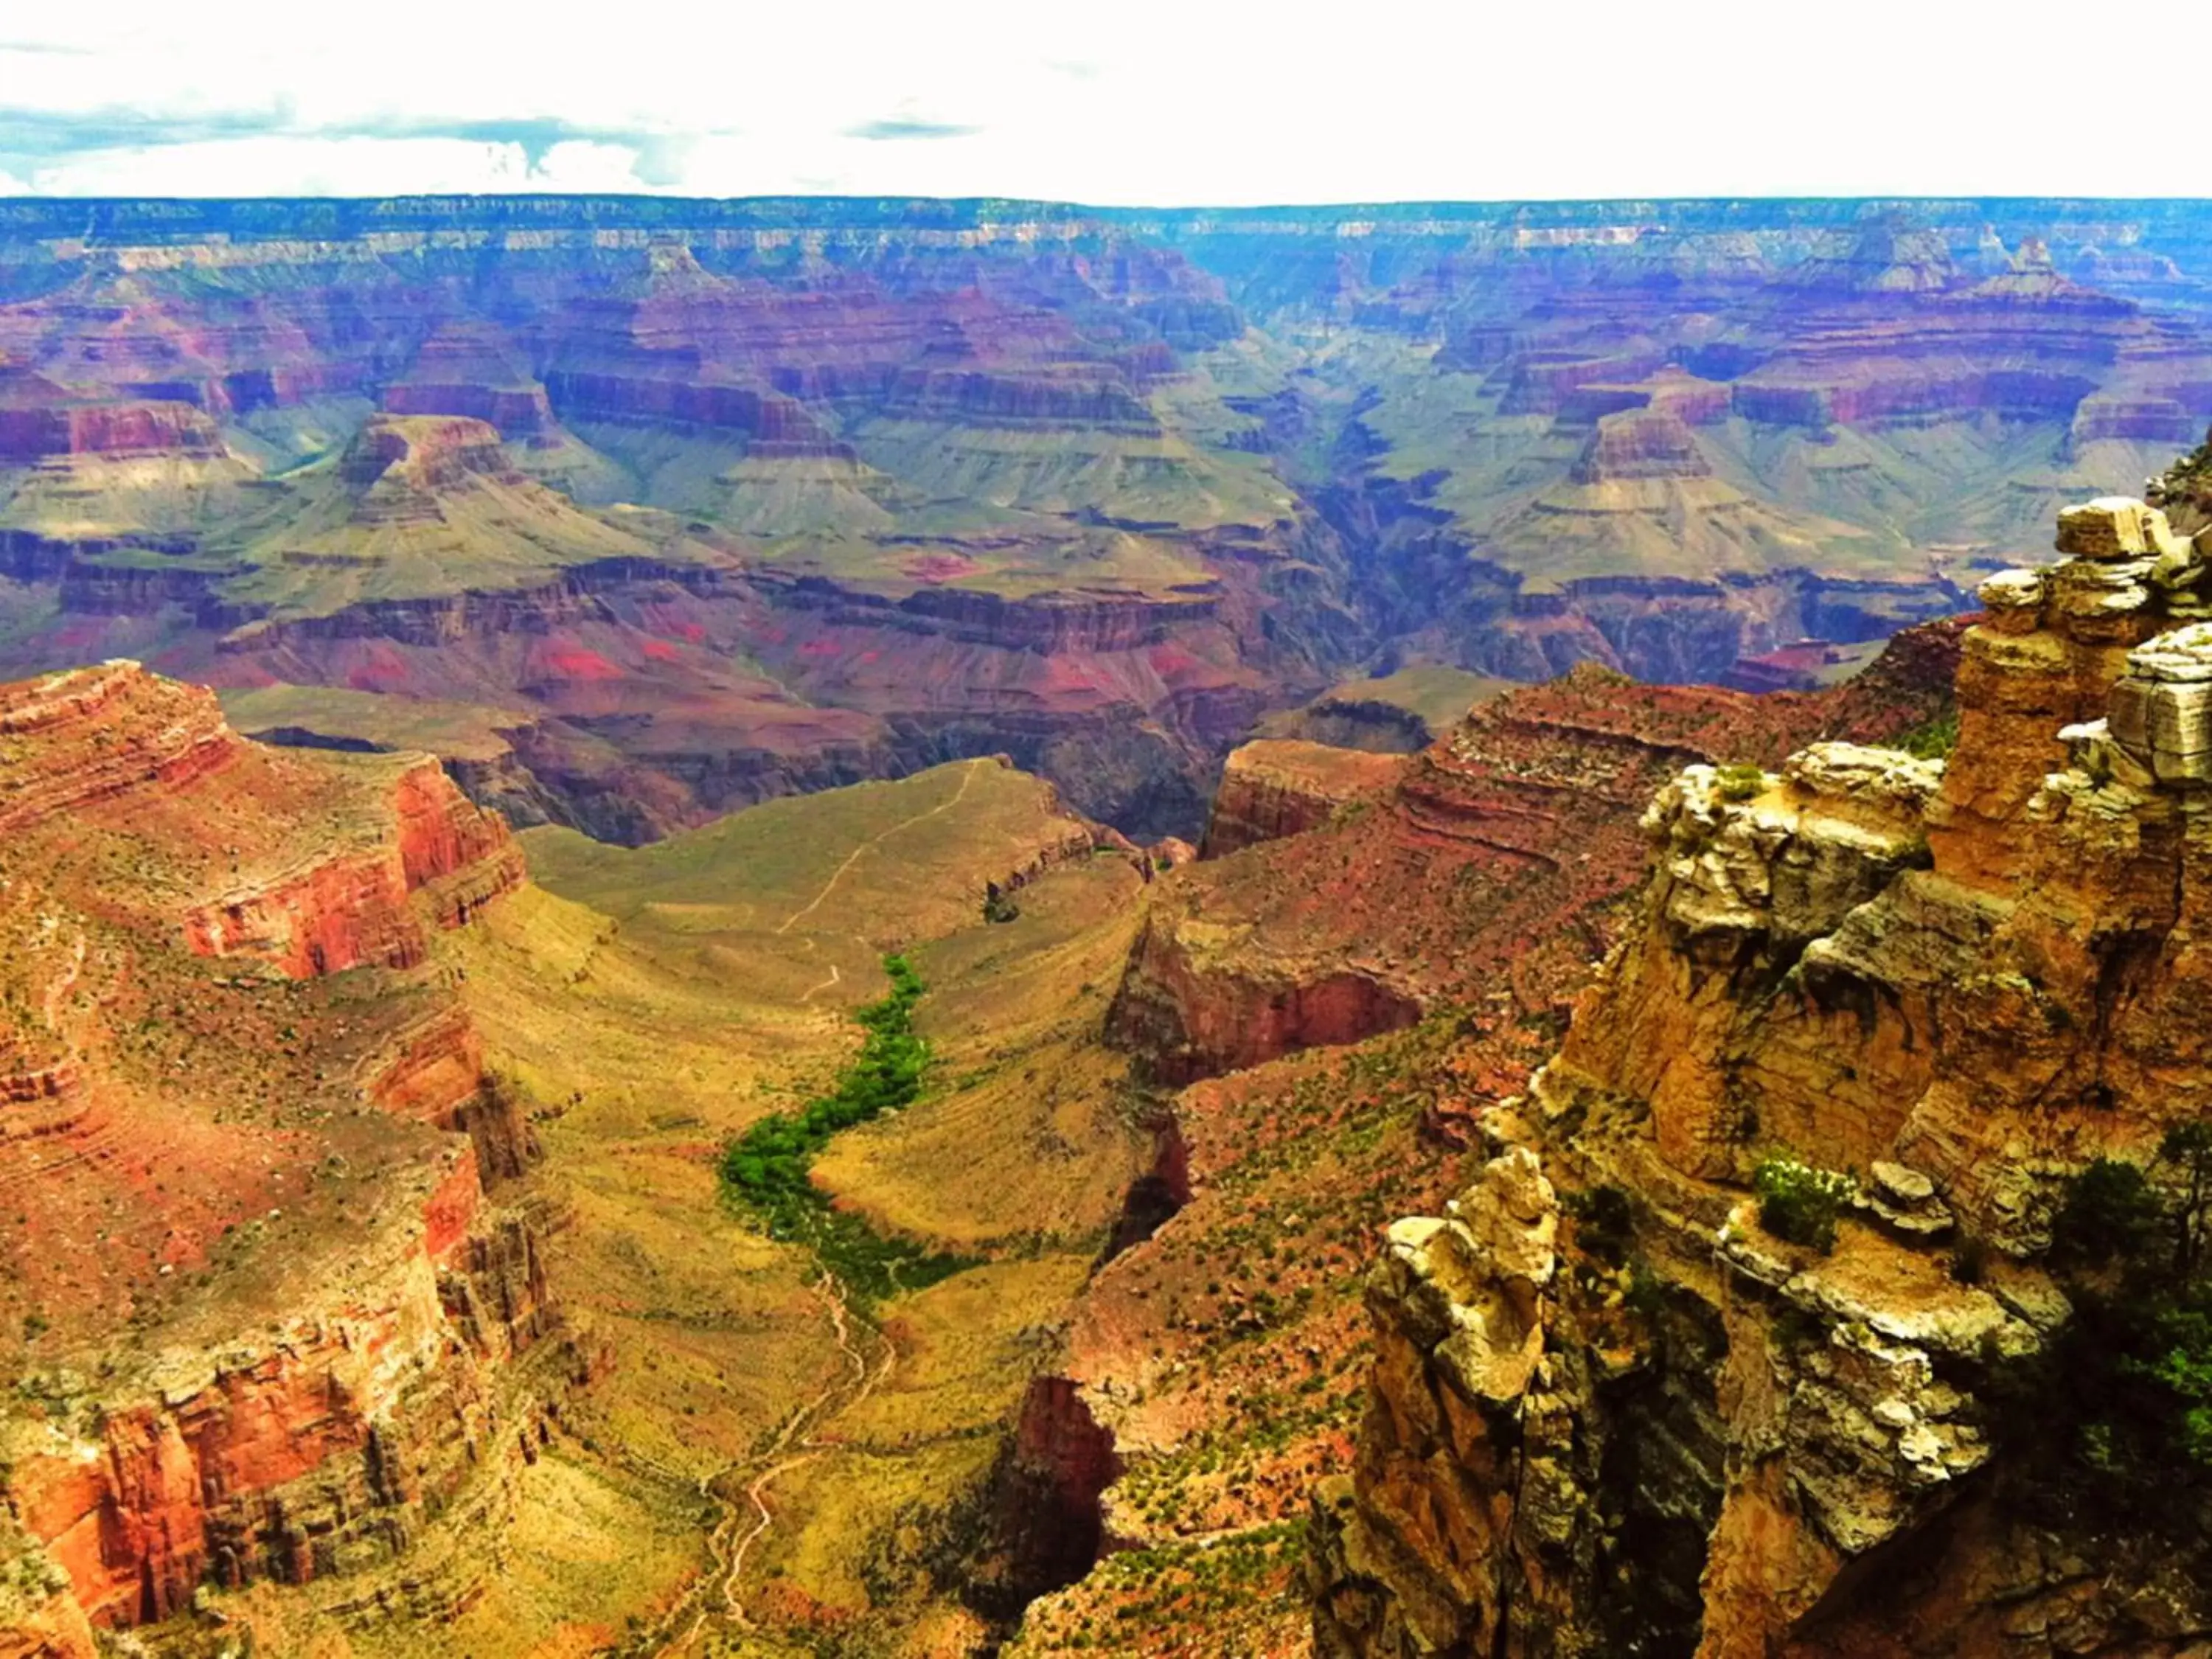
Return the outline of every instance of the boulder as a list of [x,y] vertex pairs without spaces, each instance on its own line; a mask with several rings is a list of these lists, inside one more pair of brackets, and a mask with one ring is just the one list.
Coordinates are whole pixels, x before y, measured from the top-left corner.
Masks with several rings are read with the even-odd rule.
[[2183,544],[2172,533],[2164,513],[2132,497],[2104,497],[2062,509],[2057,518],[2057,550],[2069,556],[2108,562],[2179,553]]
[[2212,625],[2196,624],[2159,637],[2129,653],[2127,674],[2112,687],[2107,725],[2111,739],[2161,782],[2172,785],[2212,782]]

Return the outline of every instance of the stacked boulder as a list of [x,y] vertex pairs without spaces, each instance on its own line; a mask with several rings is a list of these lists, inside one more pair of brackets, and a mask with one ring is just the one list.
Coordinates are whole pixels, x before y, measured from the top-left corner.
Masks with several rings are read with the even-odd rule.
[[[2212,623],[2197,623],[2159,637],[2130,653],[2127,674],[2113,686],[2106,727],[2114,763],[2127,782],[2188,786],[2212,783]],[[2140,779],[2124,775],[2130,770],[2141,772]]]

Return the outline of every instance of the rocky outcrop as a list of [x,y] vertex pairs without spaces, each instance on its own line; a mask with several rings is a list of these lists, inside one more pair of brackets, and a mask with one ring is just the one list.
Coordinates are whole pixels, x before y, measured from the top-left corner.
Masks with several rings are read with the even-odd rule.
[[[520,1467],[535,1457],[571,1370],[529,1223],[487,1202],[484,1185],[521,1175],[536,1148],[519,1098],[483,1068],[481,1039],[447,988],[417,973],[435,928],[461,926],[522,877],[505,824],[477,811],[428,757],[274,750],[231,732],[212,695],[118,662],[0,689],[0,807],[7,829],[0,924],[9,940],[0,1046],[0,1182],[20,1218],[6,1272],[12,1405],[0,1415],[0,1496],[18,1535],[0,1562],[0,1651],[82,1656],[87,1631],[157,1621],[190,1605],[200,1586],[307,1581],[396,1559],[435,1519],[483,1527],[490,1543],[476,1571],[491,1571]],[[364,969],[332,1005],[301,980]],[[422,1593],[471,1595],[466,1571]]]
[[194,908],[185,922],[191,949],[212,956],[246,954],[261,957],[296,978],[338,972],[368,963],[402,968],[423,961],[428,951],[422,925],[459,927],[523,878],[521,856],[500,818],[478,812],[432,760],[411,757],[391,784],[392,818],[372,844],[316,854],[230,889]]
[[122,401],[89,404],[35,377],[9,377],[0,372],[0,460],[15,465],[64,462],[72,458],[119,459],[167,455],[211,457],[225,453],[218,426],[203,410],[182,401]]
[[464,416],[489,424],[506,439],[529,439],[545,433],[555,424],[547,392],[501,331],[488,325],[456,322],[441,327],[423,342],[409,369],[384,390],[383,408],[395,414]]
[[1105,1543],[1102,1496],[1123,1469],[1110,1431],[1097,1420],[1077,1382],[1063,1376],[1048,1375],[1034,1378],[1024,1397],[1015,1425],[993,1478],[991,1521],[998,1559],[986,1597],[998,1612],[1016,1612],[1036,1596],[1079,1580],[1097,1561]]
[[185,1607],[203,1579],[233,1587],[265,1577],[295,1584],[392,1558],[435,1510],[536,1437],[544,1402],[501,1370],[537,1345],[554,1325],[533,1248],[518,1223],[482,1212],[473,1156],[464,1150],[421,1197],[419,1211],[363,1250],[360,1279],[326,1314],[301,1319],[276,1342],[204,1355],[178,1355],[138,1399],[127,1384],[89,1391],[80,1379],[51,1379],[44,1420],[11,1425],[8,1483],[9,1501],[91,1623],[112,1627],[159,1620]]
[[1664,410],[1646,409],[1602,416],[1570,475],[1576,483],[1587,484],[1648,478],[1705,477],[1712,470],[1680,415]]
[[1424,1006],[1417,997],[1374,969],[1314,961],[1276,960],[1244,950],[1251,929],[1215,927],[1199,918],[1181,919],[1157,908],[1139,937],[1108,1018],[1108,1035],[1117,1045],[1143,1054],[1149,1076],[1176,1085],[1255,1065],[1300,1048],[1342,1044],[1418,1022]]
[[[2201,999],[2199,811],[2211,735],[2212,630],[2196,623],[2198,552],[2160,509],[2110,498],[2061,516],[2058,564],[1992,579],[1959,669],[1960,739],[1947,762],[1827,741],[1780,767],[1691,765],[1660,792],[1644,822],[1656,850],[1639,921],[1583,998],[1559,1057],[1480,1129],[1503,1157],[1538,1161],[1561,1196],[1563,1267],[1537,1313],[1507,1456],[1471,1425],[1519,1361],[1467,1373],[1447,1364],[1424,1244],[1457,1238],[1439,1222],[1401,1223],[1376,1277],[1374,1399],[1353,1473],[1316,1500],[1316,1645],[1331,1656],[1641,1651],[1701,1655],[2182,1653],[2212,1632],[2212,1601],[2161,1567],[2142,1538],[2031,1504],[2015,1468],[2037,1453],[1996,1403],[2070,1312],[2040,1260],[2064,1179],[2102,1155],[2153,1164],[2163,1133],[2198,1113],[2196,1080],[2212,1073],[2187,1009]],[[1832,1250],[1793,1234],[1745,1192],[1832,1170],[1844,1217]],[[1474,1306],[1509,1247],[1461,1274],[1449,1306]]]
[[148,786],[175,790],[226,766],[236,755],[239,741],[225,725],[212,692],[158,682],[135,662],[118,661],[0,690],[0,738],[14,752],[0,783],[0,829],[19,829]]
[[362,1092],[385,1110],[470,1136],[478,1168],[487,1183],[521,1176],[539,1154],[537,1139],[511,1083],[485,1069],[483,1042],[465,1009],[454,1003],[435,1008],[402,1030],[362,1066]]
[[[1561,964],[1580,966],[1603,947],[1612,902],[1641,878],[1645,848],[1638,826],[1655,790],[1686,763],[1781,757],[1822,730],[1883,737],[1922,720],[1940,704],[1956,631],[1939,625],[1929,636],[1902,635],[1893,660],[1838,692],[1758,697],[1711,689],[1642,687],[1588,664],[1553,684],[1524,689],[1480,704],[1455,729],[1323,824],[1202,862],[1161,882],[1109,1014],[1107,1034],[1156,1077],[1181,1083],[1260,1063],[1303,1047],[1346,1043],[1415,1023],[1431,1008],[1508,989],[1530,1020],[1562,1018],[1547,987]],[[1349,755],[1328,762],[1333,776],[1374,758]],[[1256,757],[1311,752],[1257,744]],[[1228,811],[1241,785],[1233,774],[1224,787]]]
[[1295,739],[1263,739],[1244,744],[1232,752],[1224,764],[1200,856],[1219,857],[1258,842],[1297,834],[1326,823],[1334,813],[1356,799],[1385,792],[1404,769],[1404,762],[1396,757],[1342,749]]
[[[1959,745],[1943,769],[1811,750],[1774,800],[1788,808],[1830,799],[1777,842],[1765,787],[1718,813],[1695,808],[1704,781],[1689,778],[1659,812],[1674,855],[1652,888],[1650,924],[1608,973],[1607,995],[1563,1051],[1562,1067],[1650,1103],[1659,1147],[1674,1166],[1707,1177],[1740,1173],[1759,1145],[1795,1145],[1855,1167],[1882,1157],[1928,1170],[1972,1231],[2024,1249],[2041,1237],[2049,1180],[2103,1151],[2141,1150],[2161,1131],[2160,1078],[2195,1058],[2166,1013],[2196,971],[2189,937],[2198,654],[2191,588],[2153,580],[2162,557],[2177,580],[2191,569],[2160,515],[2134,502],[2096,502],[2061,520],[2059,565],[1986,583],[1990,620],[1968,634],[1960,677]],[[1776,985],[1781,994],[1753,1007],[1746,986]]]
[[1572,1456],[1572,1425],[1538,1378],[1547,1341],[1540,1304],[1556,1270],[1557,1197],[1534,1152],[1517,1147],[1491,1161],[1448,1215],[1395,1221],[1365,1290],[1376,1341],[1375,1402],[1362,1431],[1358,1489],[1340,1476],[1316,1489],[1313,1516],[1316,1648],[1322,1655],[1494,1652],[1494,1635],[1510,1616],[1508,1582],[1493,1564],[1520,1526],[1554,1531],[1572,1522],[1571,1510],[1524,1519],[1520,1511],[1569,1495],[1561,1458]]

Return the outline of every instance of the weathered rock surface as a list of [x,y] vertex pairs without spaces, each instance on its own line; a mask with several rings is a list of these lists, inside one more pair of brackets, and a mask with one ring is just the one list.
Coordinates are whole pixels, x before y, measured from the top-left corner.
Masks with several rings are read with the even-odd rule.
[[[1588,664],[1553,684],[1518,690],[1479,705],[1457,727],[1324,825],[1208,859],[1162,883],[1109,1018],[1109,1038],[1136,1053],[1154,1077],[1179,1083],[1260,1063],[1300,1047],[1344,1043],[1413,1023],[1437,1002],[1510,990],[1524,1017],[1542,1021],[1561,1014],[1536,988],[1553,957],[1580,962],[1601,950],[1603,908],[1641,877],[1644,847],[1637,825],[1655,790],[1686,761],[1723,762],[1748,754],[1778,761],[1792,744],[1825,729],[1884,735],[1922,720],[1937,703],[1952,629],[1938,625],[1935,641],[1909,634],[1866,678],[1837,692],[1758,697],[1712,689],[1643,687]],[[1868,839],[1884,810],[1883,763],[1845,745],[1788,788]],[[1241,823],[1261,784],[1232,775],[1224,787],[1224,824]],[[1782,876],[1790,892],[1846,878],[1809,866]],[[1330,757],[1333,776],[1370,757]],[[1252,759],[1270,763],[1281,746],[1260,743]]]
[[1200,856],[1219,857],[1252,844],[1300,833],[1327,823],[1334,813],[1356,799],[1384,793],[1406,769],[1401,758],[1291,739],[1261,739],[1243,745],[1230,754],[1216,794]]
[[464,1009],[422,964],[434,930],[461,926],[522,878],[520,854],[500,819],[478,811],[427,757],[271,750],[232,732],[211,694],[121,662],[0,689],[0,934],[6,941],[0,1060],[0,1184],[21,1218],[6,1242],[6,1358],[18,1380],[0,1417],[0,1485],[16,1539],[1,1568],[0,1651],[82,1656],[88,1630],[155,1621],[188,1605],[202,1583],[299,1583],[394,1559],[437,1516],[474,1516],[486,1529],[489,1571],[516,1470],[548,1431],[571,1368],[527,1222],[485,1196],[536,1156],[519,1100],[484,1075],[482,1047]]
[[[2208,716],[2188,694],[2212,674],[2190,581],[2154,581],[2153,563],[2182,560],[2163,512],[2112,498],[2063,514],[2059,564],[1992,579],[1958,671],[1959,742],[1945,762],[1822,741],[1773,770],[1692,764],[1660,791],[1644,822],[1657,849],[1640,918],[1581,1000],[1563,1048],[1522,1099],[1480,1120],[1492,1145],[1540,1167],[1561,1196],[1560,1266],[1532,1317],[1527,1390],[1499,1395],[1521,1364],[1453,1370],[1415,1255],[1455,1239],[1441,1221],[1400,1222],[1379,1267],[1373,1402],[1352,1475],[1317,1495],[1313,1549],[1317,1648],[1330,1656],[1665,1652],[1724,1659],[1772,1655],[2183,1653],[2212,1636],[2212,1598],[2178,1580],[2142,1539],[2063,1524],[2016,1504],[1990,1393],[2002,1368],[2037,1351],[2069,1309],[2036,1264],[2062,1179],[2101,1155],[2149,1162],[2166,1128],[2200,1110],[2195,1084],[2212,1069],[2190,1012],[2207,994],[2197,914],[2211,890],[2200,845]],[[1745,1194],[1756,1163],[1775,1152],[1857,1177],[1832,1255],[1782,1241]],[[1482,1252],[1480,1270],[1510,1273],[1521,1244]],[[1954,1272],[1960,1237],[1991,1265]],[[1495,1398],[1516,1401],[1505,1455]]]

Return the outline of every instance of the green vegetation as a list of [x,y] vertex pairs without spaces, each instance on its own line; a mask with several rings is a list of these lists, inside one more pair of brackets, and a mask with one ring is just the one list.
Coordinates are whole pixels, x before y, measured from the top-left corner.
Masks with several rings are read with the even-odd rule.
[[1848,1174],[1822,1170],[1784,1156],[1764,1159],[1754,1171],[1753,1184],[1759,1199],[1759,1224],[1778,1238],[1827,1253],[1834,1248],[1839,1216],[1856,1185]]
[[1899,749],[1919,759],[1940,759],[1947,757],[1956,745],[1960,727],[1960,715],[1954,706],[1898,734],[1887,746]]
[[2168,1532],[2204,1526],[2204,1503],[2212,1493],[2212,1273],[2206,1272],[2208,1204],[2212,1204],[2212,1121],[2197,1121],[2169,1131],[2150,1170],[2102,1158],[2074,1178],[2054,1221],[2052,1257],[2075,1307],[2074,1316],[2045,1351],[2001,1374],[1995,1391],[2003,1427],[2026,1451],[2022,1492],[2032,1509],[2061,1518],[2123,1520]]
[[1736,801],[1750,799],[1762,792],[1765,786],[1765,775],[1762,768],[1752,763],[1731,763],[1718,768],[1718,793],[1723,799]]
[[2160,1222],[2160,1202],[2142,1170],[2132,1163],[2107,1158],[2096,1160],[2072,1180],[2053,1223],[2053,1263],[2069,1268],[2103,1268],[2118,1260],[2131,1260],[2142,1255],[2153,1240]]
[[836,1133],[909,1104],[918,1097],[929,1060],[928,1045],[911,1030],[911,1012],[927,988],[906,957],[892,954],[883,960],[893,988],[888,996],[857,1011],[854,1017],[866,1034],[860,1053],[842,1072],[833,1092],[811,1101],[799,1114],[771,1114],[726,1144],[719,1165],[725,1194],[733,1203],[762,1220],[773,1238],[806,1244],[854,1297],[871,1302],[937,1282],[974,1264],[965,1258],[928,1251],[906,1240],[880,1237],[861,1218],[833,1209],[829,1199],[809,1178],[813,1158]]
[[1562,1200],[1562,1205],[1577,1224],[1574,1235],[1575,1243],[1594,1258],[1615,1268],[1626,1262],[1633,1232],[1634,1217],[1632,1202],[1624,1189],[1612,1184],[1601,1184],[1587,1189],[1570,1191]]

